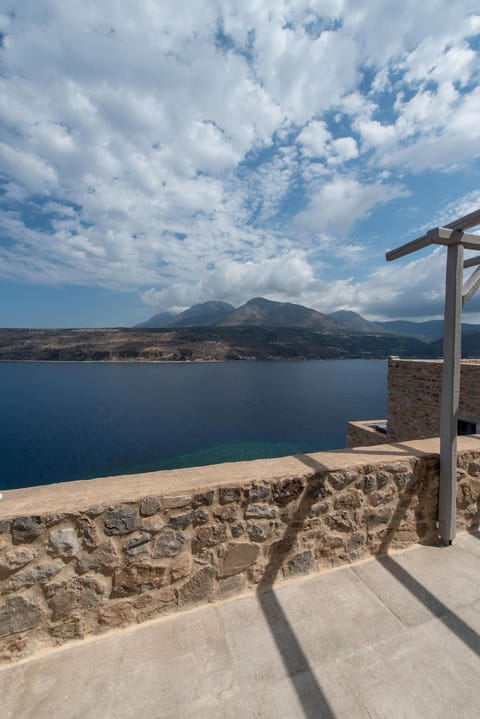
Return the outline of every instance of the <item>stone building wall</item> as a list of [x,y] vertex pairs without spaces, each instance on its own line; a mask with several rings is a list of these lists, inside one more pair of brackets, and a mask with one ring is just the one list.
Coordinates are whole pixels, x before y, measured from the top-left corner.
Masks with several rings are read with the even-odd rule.
[[[0,659],[5,660],[22,657],[38,649],[139,622],[206,602],[233,596],[248,590],[265,591],[278,581],[386,552],[390,547],[402,547],[414,542],[432,543],[436,540],[438,457],[425,443],[412,444],[412,456],[381,446],[373,455],[338,452],[98,480],[6,492],[0,506]],[[477,441],[459,454],[459,527],[478,527],[480,495],[480,448]]]
[[[426,438],[438,436],[440,431],[440,405],[443,361],[407,360],[390,358],[388,368],[388,436],[391,441],[401,441],[416,438]],[[459,417],[466,420],[480,423],[480,360],[462,361],[461,370],[460,402]]]

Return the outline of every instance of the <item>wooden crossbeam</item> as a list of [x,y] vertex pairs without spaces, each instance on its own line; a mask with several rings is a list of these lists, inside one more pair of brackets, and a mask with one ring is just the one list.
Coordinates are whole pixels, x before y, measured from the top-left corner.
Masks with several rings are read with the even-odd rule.
[[463,232],[459,230],[454,230],[444,227],[440,227],[430,231],[426,234],[433,238],[433,243],[438,244],[449,245],[461,243],[465,249],[472,249],[480,250],[480,236],[470,233]]
[[480,286],[480,267],[477,268],[468,279],[464,282],[462,290],[462,308],[468,302]]
[[433,240],[426,235],[424,235],[416,239],[386,253],[386,261],[392,261],[398,259],[404,256],[425,248],[432,244]]
[[467,233],[457,229],[446,227],[438,227],[430,230],[424,235],[385,254],[387,261],[395,260],[412,253],[425,248],[432,244],[452,245],[461,243],[465,249],[480,250],[480,236],[472,233]]
[[473,257],[468,259],[464,261],[464,268],[468,268],[473,267],[477,265],[480,265],[480,254],[479,256]]
[[480,225],[480,209],[477,210],[454,221],[444,226],[447,228],[454,230],[463,230]]

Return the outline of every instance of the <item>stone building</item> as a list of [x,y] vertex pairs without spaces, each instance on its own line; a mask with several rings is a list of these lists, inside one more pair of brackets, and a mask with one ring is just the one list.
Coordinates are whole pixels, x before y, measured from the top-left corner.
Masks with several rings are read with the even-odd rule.
[[[443,360],[415,360],[390,357],[388,363],[388,402],[386,419],[348,423],[347,444],[348,448],[416,439],[426,439],[440,435],[440,406]],[[476,434],[480,429],[480,360],[476,359],[462,360],[461,367],[460,404],[458,420],[458,434]]]

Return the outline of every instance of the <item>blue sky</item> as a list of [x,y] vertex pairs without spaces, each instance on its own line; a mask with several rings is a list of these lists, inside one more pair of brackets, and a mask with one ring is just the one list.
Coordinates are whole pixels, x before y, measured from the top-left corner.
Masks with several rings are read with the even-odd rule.
[[[384,252],[480,206],[480,6],[478,0],[390,0],[241,0],[183,0],[135,3],[121,1],[0,0],[0,326],[56,327],[131,325],[159,311],[217,298],[238,305],[255,296],[300,303],[327,312],[346,307],[373,319],[438,317],[442,311],[445,254],[441,247],[387,266]],[[480,300],[473,300],[468,319],[480,321]]]

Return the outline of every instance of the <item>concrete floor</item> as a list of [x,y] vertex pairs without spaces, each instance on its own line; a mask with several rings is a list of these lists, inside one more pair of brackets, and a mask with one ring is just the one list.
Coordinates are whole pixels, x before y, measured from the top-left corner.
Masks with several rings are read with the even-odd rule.
[[279,586],[274,593],[246,597],[176,615],[58,649],[0,670],[1,719],[146,719],[188,717],[215,719],[251,718],[398,719],[480,719],[480,534],[462,535],[454,547],[418,547],[379,561],[371,561]]

